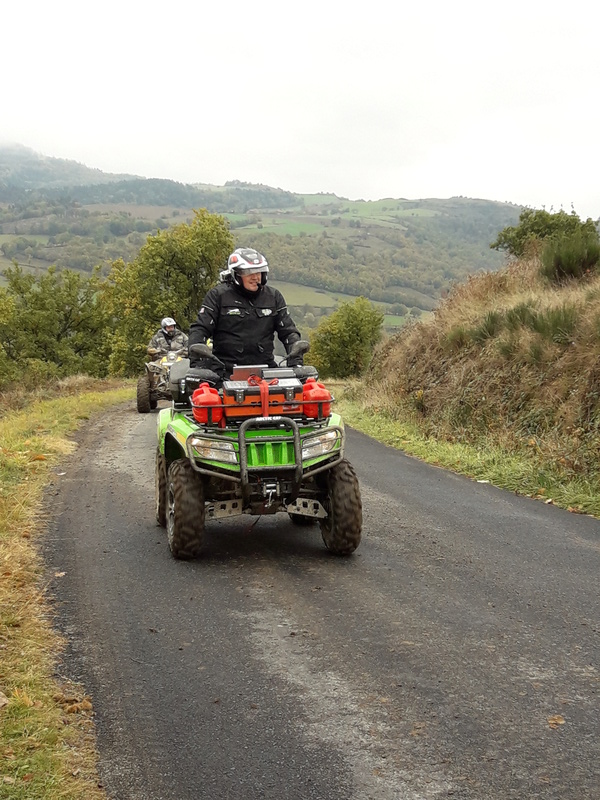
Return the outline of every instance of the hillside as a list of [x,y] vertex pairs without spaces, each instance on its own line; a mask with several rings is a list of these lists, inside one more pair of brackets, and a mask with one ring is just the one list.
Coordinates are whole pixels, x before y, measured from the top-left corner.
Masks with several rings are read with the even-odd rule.
[[546,476],[561,484],[576,480],[598,486],[600,455],[600,277],[596,272],[558,286],[542,278],[538,259],[518,261],[494,273],[476,276],[454,289],[429,318],[415,323],[384,342],[375,355],[366,382],[370,389],[359,392],[364,410],[381,418],[412,420],[424,434],[438,441],[476,445],[483,453],[499,447],[505,454],[524,453],[539,466],[537,494],[544,497]]
[[74,161],[43,156],[30,149],[18,144],[0,145],[0,191],[6,196],[12,189],[17,197],[19,190],[44,189],[87,184],[104,183],[135,178],[136,176],[105,173],[98,169],[93,169]]
[[21,147],[0,147],[0,252],[5,264],[15,259],[24,266],[38,269],[53,265],[87,271],[100,264],[106,272],[114,259],[132,260],[151,232],[188,220],[196,207],[226,216],[238,243],[257,247],[268,255],[274,279],[352,297],[360,294],[385,305],[387,312],[403,317],[432,309],[454,284],[481,270],[497,270],[504,262],[502,256],[488,246],[502,229],[517,222],[521,208],[511,204],[459,197],[444,199],[353,201],[330,194],[302,195],[266,186],[230,181],[224,186],[182,184],[174,181],[106,174],[71,161],[47,158]]

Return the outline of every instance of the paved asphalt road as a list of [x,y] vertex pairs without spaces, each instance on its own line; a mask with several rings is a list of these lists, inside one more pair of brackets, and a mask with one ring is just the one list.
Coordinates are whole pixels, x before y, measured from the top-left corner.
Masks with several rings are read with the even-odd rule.
[[58,468],[48,495],[49,526],[44,551],[59,623],[71,643],[61,670],[84,684],[95,705],[102,779],[111,800],[427,800],[450,797],[466,800],[598,800],[600,796],[600,522],[446,473],[349,430],[347,454],[359,474],[364,508],[364,540],[352,558],[335,558],[325,550],[317,528],[296,528],[282,515],[257,520],[247,517],[209,523],[206,556],[194,562],[177,562],[170,556],[164,532],[154,520],[155,414],[141,416],[128,405],[92,423],[77,436],[81,447]]

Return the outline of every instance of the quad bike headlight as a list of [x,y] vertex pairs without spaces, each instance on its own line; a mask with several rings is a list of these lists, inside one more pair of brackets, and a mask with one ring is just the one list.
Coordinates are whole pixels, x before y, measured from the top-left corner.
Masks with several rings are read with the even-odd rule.
[[192,447],[196,456],[204,460],[216,461],[226,463],[237,464],[237,454],[231,442],[223,441],[221,442],[210,439],[204,439],[200,437],[194,437],[191,441]]
[[309,460],[328,453],[332,451],[338,439],[338,435],[336,431],[327,431],[323,433],[306,439],[302,443],[302,460]]

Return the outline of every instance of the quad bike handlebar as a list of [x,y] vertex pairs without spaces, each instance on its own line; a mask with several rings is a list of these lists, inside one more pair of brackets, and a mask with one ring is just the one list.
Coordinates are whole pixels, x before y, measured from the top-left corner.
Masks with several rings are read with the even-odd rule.
[[[205,343],[191,344],[189,348],[190,355],[194,355],[203,358],[210,358],[216,363],[221,366],[225,366],[221,360],[213,354],[212,348]],[[281,365],[287,364],[288,359],[302,355],[308,351],[310,347],[310,343],[306,340],[300,339],[293,344],[285,358],[282,358]]]

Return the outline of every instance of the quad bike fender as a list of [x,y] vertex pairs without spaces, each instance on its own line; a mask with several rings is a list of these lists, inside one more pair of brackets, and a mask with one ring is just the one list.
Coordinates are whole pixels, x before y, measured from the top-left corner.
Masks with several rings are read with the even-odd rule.
[[165,440],[167,429],[171,421],[173,414],[171,408],[164,408],[159,411],[157,419],[157,430],[158,448],[161,454],[165,454]]

